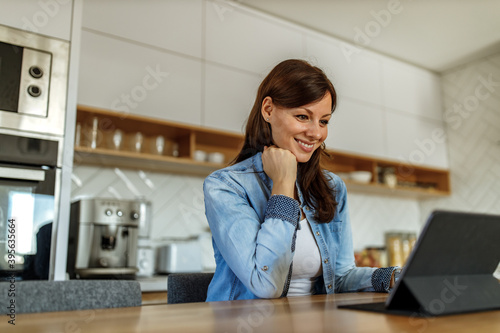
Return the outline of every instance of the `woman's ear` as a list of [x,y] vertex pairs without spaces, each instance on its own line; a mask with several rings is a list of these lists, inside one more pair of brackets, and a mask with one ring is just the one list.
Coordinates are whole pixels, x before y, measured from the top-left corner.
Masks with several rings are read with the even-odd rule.
[[261,110],[262,117],[263,117],[266,122],[269,122],[271,118],[274,107],[271,96],[270,98],[269,96],[265,97],[262,103]]

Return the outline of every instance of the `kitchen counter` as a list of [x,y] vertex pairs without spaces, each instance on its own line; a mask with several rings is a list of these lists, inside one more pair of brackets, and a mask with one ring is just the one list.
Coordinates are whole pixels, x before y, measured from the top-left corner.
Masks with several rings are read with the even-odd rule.
[[167,275],[156,275],[151,277],[137,277],[136,281],[137,280],[140,284],[142,295],[142,305],[150,305],[167,304]]
[[381,314],[336,308],[340,304],[347,304],[384,301],[388,294],[372,293],[348,293],[350,294],[324,295],[270,299],[160,305],[125,308],[30,314],[20,314],[16,316],[16,327],[8,324],[6,316],[0,323],[1,332],[119,332],[296,332],[324,332],[328,331],[349,332],[423,332],[427,333],[440,332],[500,332],[500,310],[431,318],[421,318]]
[[167,290],[167,275],[154,275],[156,276],[148,277],[137,277],[136,280],[140,283],[140,287],[142,292],[166,292]]

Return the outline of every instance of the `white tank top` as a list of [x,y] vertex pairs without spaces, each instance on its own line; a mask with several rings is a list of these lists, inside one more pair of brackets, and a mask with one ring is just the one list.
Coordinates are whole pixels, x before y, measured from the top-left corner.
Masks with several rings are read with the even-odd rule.
[[298,296],[311,295],[313,286],[317,279],[322,273],[321,256],[310,226],[306,218],[300,221],[300,227],[297,231],[293,263],[291,280],[287,296]]

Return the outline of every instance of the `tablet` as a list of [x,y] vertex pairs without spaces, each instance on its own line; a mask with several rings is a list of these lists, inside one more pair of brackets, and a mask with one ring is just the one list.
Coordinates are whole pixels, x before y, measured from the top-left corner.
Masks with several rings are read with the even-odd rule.
[[403,270],[399,279],[385,302],[338,306],[344,308],[414,316],[434,316],[500,309],[500,283],[493,275],[500,262],[500,216],[474,213],[443,211],[434,211],[429,217]]

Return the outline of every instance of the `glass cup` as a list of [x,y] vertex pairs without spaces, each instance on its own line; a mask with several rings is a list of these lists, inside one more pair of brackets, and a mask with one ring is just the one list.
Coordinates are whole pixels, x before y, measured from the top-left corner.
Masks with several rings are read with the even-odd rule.
[[99,120],[96,116],[92,119],[91,136],[90,148],[95,149],[97,148],[98,132],[98,128]]
[[160,136],[157,136],[154,142],[155,143],[154,152],[158,155],[162,155],[164,154],[165,146],[165,139],[163,136],[159,135]]
[[132,150],[138,153],[142,152],[143,138],[144,140],[143,135],[141,132],[137,132],[134,136],[132,142]]
[[116,129],[113,134],[112,139],[112,145],[113,149],[118,150],[120,150],[123,139],[123,133],[120,129]]

